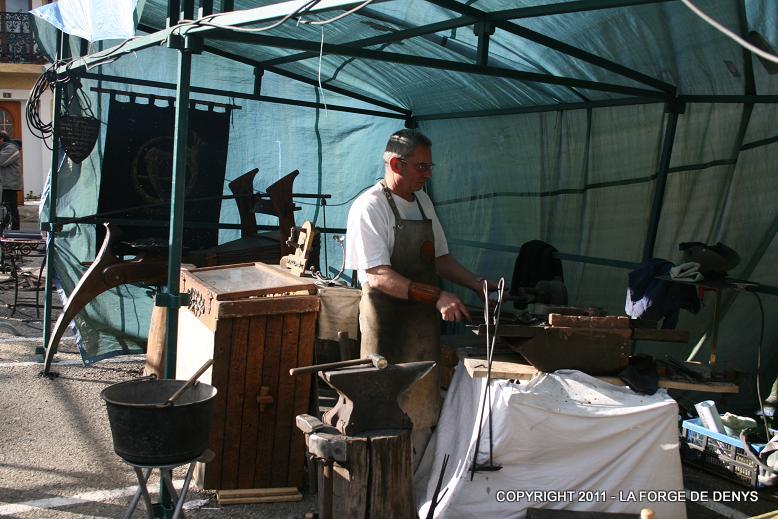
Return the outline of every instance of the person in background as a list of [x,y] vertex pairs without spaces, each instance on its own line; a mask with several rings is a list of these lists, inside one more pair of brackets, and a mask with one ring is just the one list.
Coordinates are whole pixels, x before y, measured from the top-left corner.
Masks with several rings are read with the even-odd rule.
[[[384,153],[384,178],[357,198],[350,209],[347,222],[346,249],[346,268],[357,270],[362,289],[360,308],[361,356],[380,354],[392,364],[419,361],[440,361],[440,320],[453,321],[469,320],[470,316],[463,302],[454,294],[438,288],[438,275],[475,292],[482,297],[484,280],[460,265],[449,253],[446,238],[431,201],[422,188],[432,176],[432,142],[419,131],[406,129],[394,133],[389,140]],[[418,465],[432,430],[437,422],[441,406],[438,370],[434,369],[402,396],[401,405],[413,422],[414,466]],[[496,283],[489,282],[489,289],[496,289]]]
[[6,207],[9,212],[11,220],[11,230],[18,230],[20,227],[20,220],[17,202],[18,193],[21,188],[21,168],[20,145],[16,141],[12,140],[6,131],[0,131],[0,186],[2,186],[2,204]]

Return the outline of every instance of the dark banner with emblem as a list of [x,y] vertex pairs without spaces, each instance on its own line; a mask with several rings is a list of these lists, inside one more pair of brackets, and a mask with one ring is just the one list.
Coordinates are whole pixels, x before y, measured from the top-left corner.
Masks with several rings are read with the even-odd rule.
[[[112,97],[110,104],[97,213],[110,213],[109,218],[117,218],[165,222],[139,225],[117,225],[123,230],[119,240],[128,242],[155,238],[168,242],[173,156],[173,138],[175,122],[175,110],[173,106],[157,106],[153,104],[119,101]],[[186,200],[184,222],[218,223],[226,168],[230,116],[229,112],[215,112],[211,110],[190,108],[187,170],[186,179]],[[191,250],[214,246],[218,243],[218,229],[199,228],[185,225],[183,240],[184,250]]]

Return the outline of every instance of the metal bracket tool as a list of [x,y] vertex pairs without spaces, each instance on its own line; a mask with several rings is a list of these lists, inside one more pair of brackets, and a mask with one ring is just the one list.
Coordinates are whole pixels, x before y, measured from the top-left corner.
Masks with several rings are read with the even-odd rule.
[[[486,386],[479,415],[478,429],[470,471],[470,478],[472,482],[475,471],[497,471],[503,467],[493,464],[493,435],[491,381],[491,371],[493,360],[493,355],[497,334],[497,328],[499,324],[500,314],[504,296],[505,281],[502,277],[498,282],[497,299],[490,313],[490,305],[488,285],[487,281],[483,280],[484,302],[484,318],[486,326],[487,356],[487,371]],[[489,409],[488,421],[489,425],[489,462],[478,466],[477,461],[483,425],[484,412],[488,402]]]

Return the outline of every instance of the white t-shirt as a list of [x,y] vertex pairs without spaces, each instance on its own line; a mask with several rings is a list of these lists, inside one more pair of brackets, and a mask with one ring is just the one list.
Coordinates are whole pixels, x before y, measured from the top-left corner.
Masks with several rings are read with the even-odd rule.
[[[388,201],[382,191],[380,181],[360,195],[353,203],[348,215],[346,241],[346,269],[357,269],[360,283],[367,284],[367,276],[364,270],[383,265],[391,265],[390,259],[394,247],[395,233],[395,218]],[[446,238],[431,201],[425,192],[419,191],[414,194],[421,204],[426,217],[432,220],[436,258],[449,253]],[[408,201],[396,195],[392,194],[402,220],[423,220],[416,200]]]

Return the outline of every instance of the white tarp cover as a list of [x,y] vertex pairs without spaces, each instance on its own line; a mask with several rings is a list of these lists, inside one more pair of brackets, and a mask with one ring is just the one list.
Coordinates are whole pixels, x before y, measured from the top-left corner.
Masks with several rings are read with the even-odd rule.
[[[553,374],[542,374],[526,384],[497,379],[492,382],[493,460],[502,470],[490,472],[477,472],[471,482],[470,470],[477,433],[478,409],[486,387],[485,378],[472,379],[460,362],[448,392],[439,423],[415,476],[417,505],[420,517],[426,517],[445,454],[450,455],[439,496],[443,496],[435,510],[435,517],[456,518],[524,518],[528,507],[603,512],[639,513],[642,508],[652,508],[658,517],[686,518],[685,502],[671,502],[683,492],[682,471],[678,449],[677,404],[663,389],[651,396],[637,394],[628,388],[611,385],[578,371],[560,370]],[[477,462],[487,462],[489,453],[489,431],[485,415]],[[547,494],[530,497],[513,491],[541,491]],[[662,497],[654,491],[669,491]]]
[[137,0],[61,0],[57,2],[41,6],[31,11],[33,15],[45,20],[64,32],[87,40],[91,42],[108,39],[127,39],[135,36],[135,29],[134,14]]

